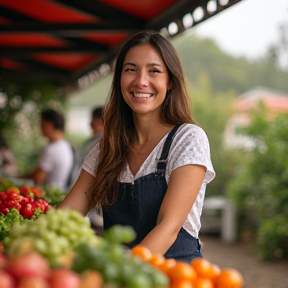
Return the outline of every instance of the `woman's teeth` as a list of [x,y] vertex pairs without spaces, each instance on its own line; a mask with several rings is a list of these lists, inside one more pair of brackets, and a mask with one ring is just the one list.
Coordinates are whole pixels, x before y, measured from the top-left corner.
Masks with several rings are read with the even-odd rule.
[[139,98],[144,98],[145,99],[151,96],[151,94],[144,93],[146,94],[142,93],[134,93],[134,97]]

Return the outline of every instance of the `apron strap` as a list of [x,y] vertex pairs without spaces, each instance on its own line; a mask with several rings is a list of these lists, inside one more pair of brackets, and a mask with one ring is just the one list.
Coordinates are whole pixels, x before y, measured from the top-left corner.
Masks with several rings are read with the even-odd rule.
[[157,167],[157,173],[163,174],[164,171],[164,174],[166,170],[167,160],[170,148],[174,138],[174,136],[178,129],[182,124],[179,124],[175,126],[169,133],[164,144],[160,159],[158,160]]

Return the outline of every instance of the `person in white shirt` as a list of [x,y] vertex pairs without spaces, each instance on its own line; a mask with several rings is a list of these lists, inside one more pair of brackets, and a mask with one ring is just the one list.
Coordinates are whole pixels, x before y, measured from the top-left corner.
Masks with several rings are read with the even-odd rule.
[[31,173],[22,176],[21,178],[29,178],[33,180],[36,185],[46,185],[52,188],[57,188],[64,193],[68,188],[73,168],[74,155],[73,152],[72,147],[68,141],[64,139],[64,132],[65,120],[63,115],[54,109],[46,109],[41,114],[41,129],[43,136],[47,138],[49,142],[47,146],[42,151],[35,168]]

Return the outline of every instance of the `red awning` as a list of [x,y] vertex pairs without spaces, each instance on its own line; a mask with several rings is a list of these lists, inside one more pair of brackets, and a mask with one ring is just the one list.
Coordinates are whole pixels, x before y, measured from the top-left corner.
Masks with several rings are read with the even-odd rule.
[[[196,25],[210,17],[228,8],[241,0],[52,0],[0,0],[0,78],[14,81],[41,80],[49,81],[61,85],[65,85],[75,83],[83,76],[93,72],[95,78],[101,71],[101,65],[107,63],[105,67],[109,66],[122,43],[132,34],[143,29],[149,29],[170,31],[168,26],[173,23],[174,31],[170,32],[171,36],[176,35],[189,27]],[[199,19],[193,13],[199,6],[202,12]]]

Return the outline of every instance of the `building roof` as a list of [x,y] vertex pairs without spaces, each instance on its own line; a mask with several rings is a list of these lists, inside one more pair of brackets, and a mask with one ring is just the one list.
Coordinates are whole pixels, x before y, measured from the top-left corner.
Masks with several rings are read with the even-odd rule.
[[235,99],[234,104],[236,111],[240,111],[244,112],[248,111],[252,108],[256,108],[259,102],[263,102],[264,105],[271,111],[288,112],[288,94],[284,92],[271,89],[264,87],[256,87],[240,95]]
[[0,0],[0,79],[15,81],[43,80],[61,85],[76,84],[81,77],[88,77],[93,80],[110,69],[114,57],[125,40],[136,32],[145,29],[150,29],[168,32],[171,37],[182,32],[187,28],[194,26],[228,8],[242,0],[128,0]]

